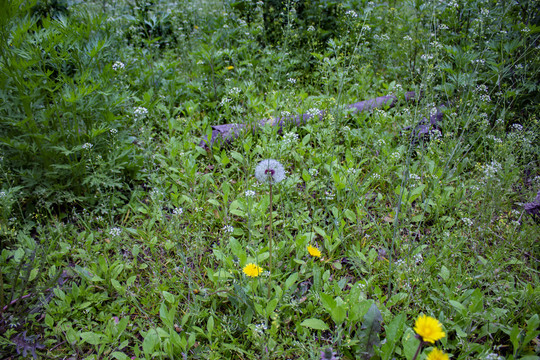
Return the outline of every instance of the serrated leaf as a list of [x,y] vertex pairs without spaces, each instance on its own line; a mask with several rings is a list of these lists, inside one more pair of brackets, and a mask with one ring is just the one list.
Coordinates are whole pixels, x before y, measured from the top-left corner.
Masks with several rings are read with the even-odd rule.
[[360,354],[361,359],[369,360],[373,357],[375,352],[374,347],[376,346],[380,346],[379,334],[381,331],[382,315],[376,305],[372,304],[365,316],[361,327],[360,334],[361,341]]
[[299,325],[306,327],[317,330],[328,330],[329,328],[327,324],[322,321],[318,319],[312,318],[310,318],[305,320]]

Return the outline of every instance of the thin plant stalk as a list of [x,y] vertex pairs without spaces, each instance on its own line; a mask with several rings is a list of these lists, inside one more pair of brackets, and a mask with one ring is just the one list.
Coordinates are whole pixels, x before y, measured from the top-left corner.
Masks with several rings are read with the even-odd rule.
[[269,272],[270,272],[268,284],[268,293],[267,298],[270,299],[271,292],[271,288],[272,266],[272,237],[273,235],[272,230],[273,224],[272,226],[272,221],[273,215],[272,217],[273,204],[272,187],[273,189],[272,183],[269,184],[270,194],[270,207],[269,211],[270,215],[269,226],[270,226],[269,239]]

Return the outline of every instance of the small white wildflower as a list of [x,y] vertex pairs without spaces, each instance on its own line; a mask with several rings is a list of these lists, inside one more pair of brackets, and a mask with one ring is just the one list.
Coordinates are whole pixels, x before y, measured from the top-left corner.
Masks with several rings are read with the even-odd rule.
[[524,28],[520,31],[526,34],[530,32],[531,30],[527,27],[525,28]]
[[429,60],[433,59],[434,56],[430,54],[422,54],[420,58],[425,61],[429,61]]
[[232,101],[233,100],[227,97],[223,97],[220,102],[220,106],[223,106]]
[[308,171],[311,176],[313,177],[317,176],[319,172],[318,171],[318,170],[314,168],[310,168]]
[[254,197],[256,193],[254,192],[256,191],[250,190],[246,190],[245,192],[245,196],[248,197]]
[[117,227],[114,227],[110,229],[109,234],[112,236],[119,236],[121,233],[122,231],[123,230]]
[[355,168],[348,168],[347,171],[348,174],[353,175],[357,174],[357,173],[359,170]]
[[173,214],[179,216],[183,214],[183,209],[181,208],[177,208],[179,207],[175,208],[173,211]]
[[82,145],[82,148],[86,150],[88,150],[92,148],[93,146],[94,145],[90,143],[86,143]]
[[353,18],[357,18],[358,16],[358,15],[355,11],[351,10],[349,10],[346,12],[346,16],[347,15]]
[[196,64],[199,65],[203,65],[204,63],[204,61],[200,60],[198,60]]
[[379,146],[383,146],[387,144],[386,143],[384,139],[381,139],[377,140],[376,144]]
[[379,174],[375,173],[373,174],[372,174],[370,178],[372,181],[377,180],[378,180],[382,177]]
[[316,30],[314,26],[312,25],[310,25],[307,30],[309,32],[314,32]]
[[471,63],[479,65],[483,65],[485,64],[485,60],[483,59],[474,59],[476,60],[472,60]]
[[368,25],[365,25],[361,28],[366,31],[370,31],[371,29],[372,28]]
[[232,96],[236,96],[242,91],[239,88],[235,87],[234,87],[232,88],[228,91],[229,96],[230,95]]
[[521,124],[515,123],[516,124],[512,124],[511,128],[515,131],[521,132],[522,130],[523,132],[523,126]]
[[483,93],[487,93],[488,89],[487,86],[482,84],[483,85],[478,85],[476,88],[477,91]]
[[134,113],[136,120],[144,117],[148,114],[148,110],[144,107],[136,107],[134,111]]
[[118,132],[117,129],[113,128],[111,129],[110,130],[111,135],[112,134],[116,134]]
[[417,265],[418,264],[423,262],[423,258],[422,254],[418,253],[420,254],[415,255],[414,257],[414,261]]
[[279,161],[272,159],[265,159],[260,162],[256,167],[255,172],[255,176],[259,182],[264,183],[268,183],[273,184],[281,182],[285,177],[285,171],[283,165]]
[[467,218],[463,218],[461,219],[467,226],[471,226],[473,225],[473,221],[471,219]]
[[326,191],[325,194],[325,198],[326,200],[330,200],[334,199],[335,195],[332,191]]
[[480,11],[481,15],[484,16],[488,16],[489,14],[489,10],[485,8],[482,8]]
[[430,138],[434,140],[437,140],[442,138],[442,135],[440,131],[436,129],[432,129],[434,130],[429,131]]
[[321,112],[319,109],[315,108],[310,108],[307,112],[308,115],[311,116],[318,116],[322,113]]
[[407,35],[403,37],[403,40],[407,41],[411,41],[413,40],[411,36]]
[[293,78],[289,78],[287,81],[292,84],[295,84],[297,80]]
[[0,197],[5,197],[6,196],[6,192],[4,191],[0,191]]
[[480,95],[480,100],[483,102],[490,102],[491,100],[490,96],[486,94],[482,94],[484,95]]
[[122,70],[125,68],[125,64],[119,61],[116,61],[112,66],[113,70],[117,71]]
[[222,230],[227,233],[231,233],[235,231],[234,230],[233,226],[229,225],[224,225],[226,226],[223,226]]
[[298,142],[299,137],[298,134],[297,134],[293,132],[287,132],[283,137],[284,144],[286,145],[293,144],[297,142]]
[[419,175],[415,174],[411,174],[410,173],[409,178],[415,181],[420,181],[421,179],[421,177]]
[[440,30],[447,30],[450,28],[445,24],[440,24],[439,27]]

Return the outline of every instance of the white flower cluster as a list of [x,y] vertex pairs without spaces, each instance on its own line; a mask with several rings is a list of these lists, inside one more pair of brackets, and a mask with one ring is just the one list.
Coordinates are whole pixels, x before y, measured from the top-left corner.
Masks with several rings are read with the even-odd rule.
[[471,219],[467,218],[463,218],[461,219],[468,227],[469,225],[469,227],[473,225],[473,221]]
[[125,64],[119,61],[116,61],[112,66],[113,70],[117,71],[122,70],[125,68]]
[[246,190],[244,194],[245,194],[246,197],[254,197],[256,195],[255,191],[251,190]]
[[491,100],[490,96],[487,94],[482,94],[484,95],[480,95],[480,100],[483,102],[490,102]]
[[318,171],[318,170],[314,168],[310,168],[308,171],[311,176],[313,177],[317,176],[319,172]]
[[232,96],[236,96],[242,91],[239,88],[235,87],[234,87],[232,88],[228,91],[229,96],[230,95]]
[[407,41],[411,41],[413,40],[411,36],[407,35],[403,37],[403,40]]
[[293,78],[289,78],[287,81],[292,84],[295,84],[297,80]]
[[310,25],[307,29],[308,32],[314,32],[316,30],[314,26],[312,25]]
[[227,97],[223,97],[220,102],[220,106],[223,106],[232,101],[233,100]]
[[484,359],[487,360],[504,360],[504,357],[500,356],[496,353],[491,353],[487,355],[486,355]]
[[345,13],[348,17],[349,16],[353,18],[357,18],[358,16],[358,15],[355,11],[351,10],[349,10]]
[[175,208],[173,211],[173,214],[179,216],[183,214],[183,209],[181,208],[177,208],[179,207]]
[[313,117],[317,116],[321,114],[321,111],[319,109],[315,108],[310,108],[307,112],[307,113],[309,116],[313,116]]
[[516,124],[512,124],[511,128],[515,131],[519,132],[523,131],[523,126],[520,124],[514,123]]
[[136,107],[134,111],[134,115],[136,120],[144,118],[148,113],[148,110],[144,107]]
[[82,148],[86,150],[88,150],[92,148],[93,146],[94,145],[90,143],[86,143],[82,145]]
[[489,164],[487,164],[483,166],[483,169],[485,177],[490,178],[494,177],[496,174],[498,172],[502,170],[502,168],[501,164],[496,161],[493,161]]
[[491,134],[490,134],[486,136],[486,138],[491,140],[495,142],[495,143],[502,144],[502,140],[499,138],[498,138]]
[[118,236],[120,235],[122,231],[121,229],[117,227],[114,227],[110,229],[109,234],[112,236]]
[[233,226],[229,225],[224,225],[226,226],[223,226],[222,230],[227,233],[232,233],[234,230]]
[[298,142],[299,136],[294,132],[287,132],[283,137],[283,141],[285,145],[294,144]]
[[351,175],[356,175],[358,173],[359,169],[353,168],[348,168],[347,171],[348,174]]

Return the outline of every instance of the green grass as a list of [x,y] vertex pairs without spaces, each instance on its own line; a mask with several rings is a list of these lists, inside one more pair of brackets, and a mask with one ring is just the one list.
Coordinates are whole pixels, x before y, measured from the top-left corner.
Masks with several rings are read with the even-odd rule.
[[[2,19],[2,62],[0,214],[0,355],[5,358],[86,359],[322,359],[321,351],[331,348],[339,359],[412,359],[420,343],[413,331],[415,319],[423,313],[439,320],[447,336],[434,345],[455,359],[539,359],[538,221],[524,211],[523,204],[533,200],[540,185],[538,105],[538,26],[522,7],[489,1],[453,2],[327,3],[306,0],[304,11],[287,1],[282,23],[264,23],[263,8],[252,2],[149,3],[91,2],[69,6],[69,12],[47,20],[28,16],[32,3],[13,10]],[[324,109],[323,119],[281,129],[269,125],[207,150],[197,145],[211,134],[211,125],[231,123],[254,124],[262,119],[307,113]],[[255,179],[255,166],[268,157],[282,162],[286,179],[270,188]],[[408,129],[445,103],[439,132],[418,141]],[[345,105],[393,93],[399,97],[395,107],[352,114]],[[250,262],[264,268],[260,276],[248,278],[241,269]],[[404,101],[405,91],[423,93],[419,101]],[[272,234],[272,274],[268,273],[270,230]],[[321,257],[309,256],[308,244],[321,250]],[[426,357],[432,345],[424,345],[419,359]],[[54,34],[61,45],[49,43]],[[47,58],[39,49],[48,45]]]

